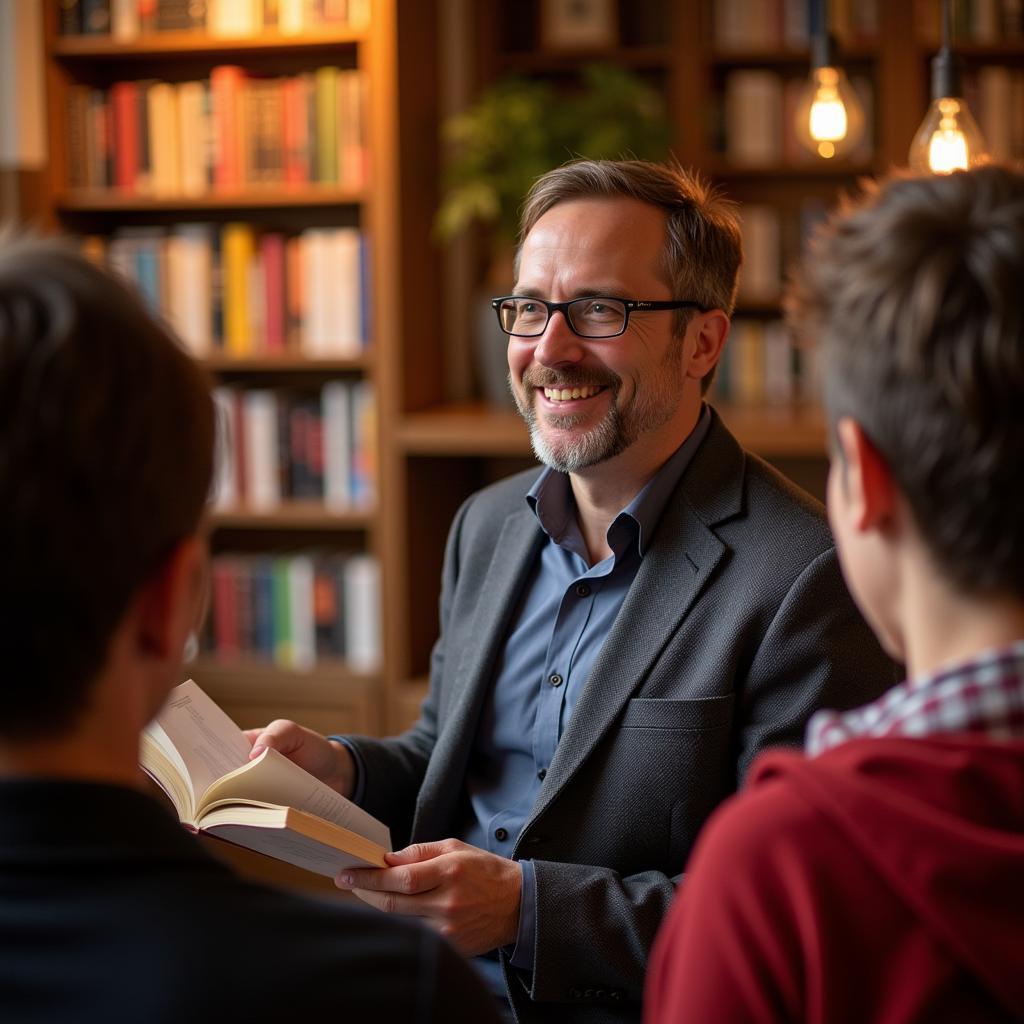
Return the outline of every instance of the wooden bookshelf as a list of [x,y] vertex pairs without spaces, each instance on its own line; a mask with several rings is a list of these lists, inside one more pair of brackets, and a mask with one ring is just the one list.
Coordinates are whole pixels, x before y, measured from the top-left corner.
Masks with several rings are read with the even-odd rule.
[[[296,549],[329,554],[370,553],[381,564],[382,661],[377,672],[355,673],[343,661],[319,661],[308,673],[253,659],[223,660],[205,654],[192,667],[195,677],[244,725],[290,716],[323,731],[385,732],[392,706],[407,708],[392,693],[407,676],[389,606],[397,603],[396,558],[405,545],[395,499],[402,494],[401,461],[395,458],[392,428],[408,388],[402,363],[405,308],[414,308],[436,289],[435,270],[421,261],[422,239],[428,237],[437,177],[434,132],[436,0],[406,6],[398,0],[372,0],[370,21],[365,27],[312,30],[293,36],[270,31],[243,37],[211,36],[202,31],[163,31],[139,35],[129,41],[96,35],[60,36],[58,0],[44,0],[47,130],[50,155],[39,219],[51,229],[104,236],[123,226],[167,229],[184,222],[219,225],[238,220],[281,233],[331,226],[356,227],[371,241],[368,253],[371,286],[364,351],[349,357],[308,357],[292,350],[235,357],[219,351],[205,356],[201,362],[220,381],[239,386],[302,393],[333,380],[369,382],[377,409],[374,442],[377,499],[370,507],[332,507],[321,501],[288,500],[263,509],[239,505],[211,510],[213,552],[276,557]],[[365,118],[370,171],[364,187],[318,184],[211,187],[196,194],[71,187],[68,100],[76,84],[102,90],[119,81],[166,81],[173,84],[206,79],[217,65],[237,65],[256,78],[295,76],[326,66],[360,70],[365,77]],[[424,367],[435,361],[437,338],[419,332]],[[431,383],[433,373],[426,368],[417,381]]]

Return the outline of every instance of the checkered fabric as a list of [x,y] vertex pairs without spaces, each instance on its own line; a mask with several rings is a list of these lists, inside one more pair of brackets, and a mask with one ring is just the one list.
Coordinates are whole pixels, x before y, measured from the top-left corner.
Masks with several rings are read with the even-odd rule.
[[848,712],[819,711],[811,719],[806,730],[805,751],[811,757],[851,739],[866,737],[916,736],[967,732],[981,734],[997,740],[1024,739],[1024,640],[1007,647],[986,652],[969,661],[903,682],[872,703]]

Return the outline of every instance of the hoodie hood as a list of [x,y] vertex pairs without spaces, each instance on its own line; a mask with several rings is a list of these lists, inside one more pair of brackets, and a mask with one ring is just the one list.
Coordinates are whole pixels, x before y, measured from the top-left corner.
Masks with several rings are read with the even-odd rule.
[[1010,1011],[1024,1019],[1024,741],[1000,742],[970,734],[921,738],[875,738],[850,740],[811,760],[787,752],[764,754],[752,773],[751,784],[781,778],[837,826],[893,893],[973,977]]

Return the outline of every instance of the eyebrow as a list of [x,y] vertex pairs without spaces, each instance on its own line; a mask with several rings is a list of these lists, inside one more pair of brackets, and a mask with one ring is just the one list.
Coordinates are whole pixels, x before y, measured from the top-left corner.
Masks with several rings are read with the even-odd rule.
[[[585,298],[598,296],[613,297],[623,296],[628,290],[619,286],[609,285],[610,286],[589,287],[577,289],[567,301],[572,301],[578,298]],[[538,291],[520,288],[515,288],[512,293],[513,297],[534,298],[542,298]]]

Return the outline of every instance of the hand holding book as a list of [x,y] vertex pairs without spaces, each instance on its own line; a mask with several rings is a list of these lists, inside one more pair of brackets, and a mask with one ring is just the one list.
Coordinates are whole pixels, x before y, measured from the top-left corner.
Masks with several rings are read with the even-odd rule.
[[169,796],[183,824],[194,831],[201,831],[329,877],[348,867],[385,866],[384,853],[391,849],[388,828],[270,745],[253,757],[249,739],[191,679],[175,688],[160,713],[143,734],[140,755],[142,767]]
[[277,719],[265,727],[244,730],[244,735],[252,745],[249,755],[250,760],[257,758],[267,748],[274,749],[346,798],[351,799],[355,782],[355,766],[351,753],[344,745],[327,739],[319,733],[284,719]]

